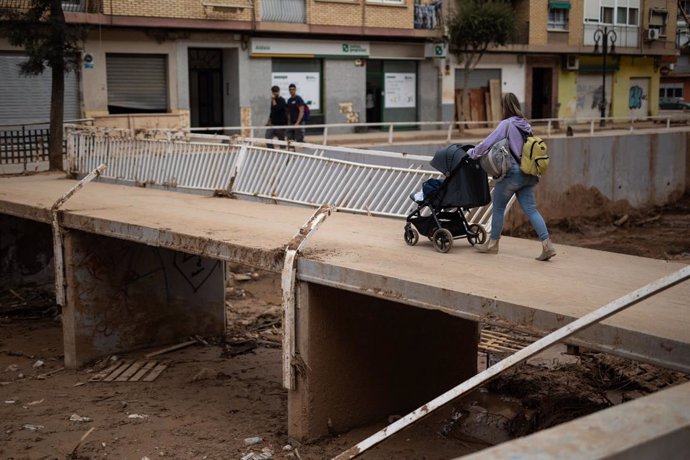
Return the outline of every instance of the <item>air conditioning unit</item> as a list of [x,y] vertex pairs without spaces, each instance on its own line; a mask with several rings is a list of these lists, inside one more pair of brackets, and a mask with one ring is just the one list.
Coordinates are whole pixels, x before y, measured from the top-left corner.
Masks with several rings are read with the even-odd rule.
[[645,31],[645,38],[647,41],[651,41],[658,40],[660,36],[660,29],[650,28]]
[[565,66],[564,66],[566,70],[578,70],[579,68],[579,60],[577,56],[575,55],[567,55],[564,62]]

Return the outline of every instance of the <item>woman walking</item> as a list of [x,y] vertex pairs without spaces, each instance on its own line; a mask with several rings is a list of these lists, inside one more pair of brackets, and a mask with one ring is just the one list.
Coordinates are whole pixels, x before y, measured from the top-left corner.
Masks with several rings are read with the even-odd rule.
[[555,256],[556,251],[550,239],[547,227],[542,216],[537,209],[534,194],[534,188],[540,179],[536,176],[527,175],[520,171],[519,165],[524,141],[521,131],[526,133],[531,131],[531,125],[527,121],[521,111],[518,99],[513,93],[505,93],[502,98],[503,119],[492,133],[467,153],[469,157],[475,159],[487,154],[492,146],[497,142],[506,137],[512,154],[511,158],[510,167],[503,179],[496,183],[494,190],[493,202],[492,226],[489,240],[484,244],[477,247],[478,252],[496,254],[499,248],[499,241],[504,223],[505,207],[514,194],[523,211],[528,217],[542,244],[542,252],[536,259],[542,261],[546,261]]

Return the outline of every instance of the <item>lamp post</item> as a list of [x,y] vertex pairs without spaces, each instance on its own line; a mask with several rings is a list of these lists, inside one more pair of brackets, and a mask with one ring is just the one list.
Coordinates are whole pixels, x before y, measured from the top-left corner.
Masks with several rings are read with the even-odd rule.
[[[607,26],[602,29],[597,29],[594,33],[595,47],[593,52],[597,55],[599,47],[599,42],[602,41],[602,54],[603,58],[602,71],[602,91],[600,105],[599,105],[601,117],[600,126],[605,127],[606,94],[605,90],[606,76],[606,62],[607,54],[615,54],[615,44],[617,37],[615,30],[609,30]],[[610,50],[609,47],[609,42],[610,44]]]

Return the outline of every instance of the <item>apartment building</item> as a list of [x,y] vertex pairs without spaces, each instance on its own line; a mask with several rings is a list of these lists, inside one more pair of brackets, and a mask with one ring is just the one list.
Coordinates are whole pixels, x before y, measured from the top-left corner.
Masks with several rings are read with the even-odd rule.
[[[64,0],[67,22],[90,25],[84,48],[84,62],[78,73],[67,77],[67,117],[96,117],[100,123],[116,126],[183,126],[202,127],[264,125],[269,115],[270,86],[278,84],[286,98],[288,84],[297,83],[299,93],[311,107],[312,122],[341,123],[357,118],[361,121],[398,121],[437,120],[440,103],[440,80],[433,47],[428,46],[443,39],[440,24],[443,0],[107,0]],[[0,39],[0,72],[3,76],[3,100],[15,95],[15,102],[0,107],[0,120],[15,119],[26,121],[48,111],[49,73],[32,82],[16,75],[16,64],[21,58],[21,50],[12,49]],[[44,112],[22,110],[28,105],[47,107]]]
[[[642,117],[658,113],[660,82],[664,68],[677,60],[676,35],[677,4],[675,0],[516,0],[514,4],[518,33],[515,41],[508,46],[490,50],[481,61],[470,82],[471,87],[487,86],[488,79],[501,80],[502,91],[513,91],[523,103],[527,116],[533,118],[595,118],[600,116],[600,106],[605,75],[605,116],[624,117]],[[444,85],[444,106],[452,105],[452,92],[461,86],[460,67],[454,64],[455,72]],[[605,63],[602,51],[604,29],[607,33],[607,54]]]

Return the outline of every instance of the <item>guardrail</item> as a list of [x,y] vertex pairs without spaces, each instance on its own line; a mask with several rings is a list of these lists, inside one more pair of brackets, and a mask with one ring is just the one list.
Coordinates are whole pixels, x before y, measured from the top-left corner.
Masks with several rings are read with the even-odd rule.
[[[538,119],[529,120],[536,131],[547,136],[558,133],[569,132],[568,127],[574,134],[594,135],[597,131],[608,130],[618,130],[628,132],[641,131],[660,128],[661,123],[665,129],[670,129],[674,123],[690,123],[690,112],[650,116],[642,118],[628,117],[610,117],[604,118],[607,126],[600,128],[601,117],[591,118],[567,119],[558,118]],[[436,128],[436,131],[445,131],[445,141],[451,142],[455,130],[461,130],[492,127],[498,122],[487,121],[406,121],[402,122],[351,123],[311,124],[305,125],[306,129],[313,130],[322,129],[322,144],[328,146],[329,130],[347,128],[360,132],[370,128],[386,130],[388,134],[387,143],[394,144],[396,128],[405,128],[408,133],[410,127],[418,128]],[[201,127],[190,128],[190,132],[223,132],[228,135],[237,134],[253,138],[273,127],[269,126],[232,126],[228,127]],[[435,132],[431,129],[423,132]]]

